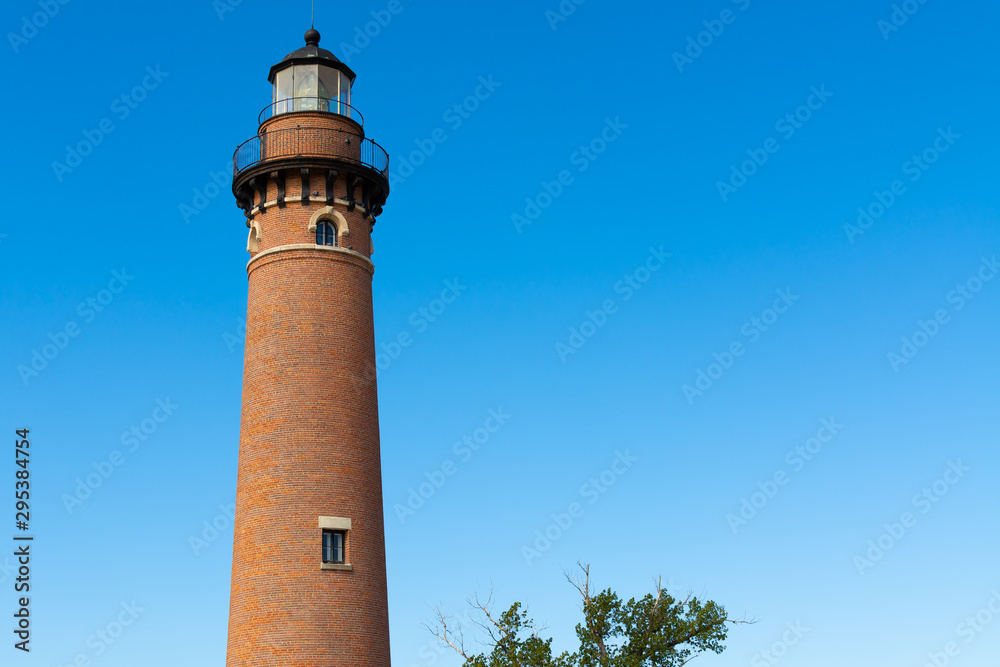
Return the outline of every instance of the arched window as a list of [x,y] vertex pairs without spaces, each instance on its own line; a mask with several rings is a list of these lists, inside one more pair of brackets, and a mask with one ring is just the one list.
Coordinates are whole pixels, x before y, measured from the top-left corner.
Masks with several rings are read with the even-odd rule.
[[337,231],[335,225],[328,221],[322,221],[316,225],[316,245],[337,246]]

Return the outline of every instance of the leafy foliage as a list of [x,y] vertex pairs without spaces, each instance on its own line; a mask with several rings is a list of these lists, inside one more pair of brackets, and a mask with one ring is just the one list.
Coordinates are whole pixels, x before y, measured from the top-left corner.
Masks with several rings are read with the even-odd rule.
[[679,667],[706,651],[722,653],[729,624],[754,622],[728,619],[724,607],[712,601],[704,601],[690,595],[681,601],[669,595],[658,580],[653,594],[623,602],[611,588],[595,594],[590,587],[589,566],[581,566],[583,577],[570,579],[582,597],[583,621],[575,627],[580,646],[576,653],[552,654],[551,639],[543,639],[521,603],[517,602],[499,616],[493,612],[492,593],[484,604],[476,596],[469,601],[481,618],[473,622],[486,634],[486,652],[473,654],[467,651],[463,631],[449,627],[450,618],[440,610],[437,615],[437,626],[429,629],[464,658],[464,667]]

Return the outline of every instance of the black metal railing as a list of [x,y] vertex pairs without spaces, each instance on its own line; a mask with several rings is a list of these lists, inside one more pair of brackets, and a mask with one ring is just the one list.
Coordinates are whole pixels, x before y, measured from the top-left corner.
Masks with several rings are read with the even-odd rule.
[[354,107],[337,98],[314,97],[298,97],[286,98],[273,103],[264,108],[259,115],[259,125],[275,116],[288,113],[299,112],[313,112],[332,113],[344,116],[353,120],[363,127],[364,121],[362,114]]
[[361,165],[379,172],[383,177],[388,178],[389,155],[380,145],[360,134],[334,128],[310,127],[299,127],[265,132],[246,141],[237,148],[234,154],[234,174],[238,175],[245,170],[266,160],[302,157],[318,157],[333,158]]

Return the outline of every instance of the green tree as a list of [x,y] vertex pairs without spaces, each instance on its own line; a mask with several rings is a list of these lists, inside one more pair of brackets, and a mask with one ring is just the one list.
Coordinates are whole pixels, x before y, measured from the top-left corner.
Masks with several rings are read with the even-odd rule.
[[683,600],[672,598],[657,579],[654,592],[641,598],[624,601],[611,589],[595,593],[591,586],[589,565],[581,565],[581,576],[566,576],[582,597],[583,621],[575,627],[580,648],[575,652],[552,655],[551,638],[545,640],[519,601],[501,614],[495,614],[492,591],[484,603],[476,595],[468,601],[474,610],[470,622],[482,631],[486,652],[476,653],[468,649],[464,632],[469,623],[455,625],[453,618],[438,609],[435,624],[427,628],[464,658],[464,667],[680,667],[706,651],[722,653],[729,625],[756,622],[730,619],[721,605],[688,594]]

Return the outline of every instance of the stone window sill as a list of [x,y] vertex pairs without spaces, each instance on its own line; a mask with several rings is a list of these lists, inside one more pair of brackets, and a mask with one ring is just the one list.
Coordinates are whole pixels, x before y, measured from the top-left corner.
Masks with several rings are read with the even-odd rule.
[[321,570],[342,571],[353,571],[353,566],[350,564],[343,564],[321,563]]

